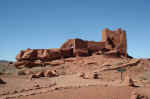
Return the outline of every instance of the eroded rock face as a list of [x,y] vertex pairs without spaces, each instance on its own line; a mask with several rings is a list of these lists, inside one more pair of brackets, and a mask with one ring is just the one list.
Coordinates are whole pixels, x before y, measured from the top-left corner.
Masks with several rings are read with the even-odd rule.
[[16,57],[16,58],[18,61],[27,60],[32,60],[30,61],[37,60],[52,60],[61,58],[61,50],[59,49],[26,49],[28,50],[21,51]]
[[55,60],[63,58],[72,57],[73,55],[73,50],[71,48],[67,48],[61,49],[57,48],[59,49],[28,49],[20,52],[16,57],[17,62],[15,62],[15,66],[19,68],[24,67],[29,67],[42,66],[50,64],[51,65],[49,62],[53,60]]

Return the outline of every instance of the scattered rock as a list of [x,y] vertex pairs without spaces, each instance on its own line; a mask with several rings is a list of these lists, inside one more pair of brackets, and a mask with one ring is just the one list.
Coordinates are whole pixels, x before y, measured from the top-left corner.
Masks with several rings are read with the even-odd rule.
[[132,92],[130,98],[131,99],[148,99],[148,97],[144,95],[139,94],[136,92]]
[[37,88],[40,88],[40,85],[36,83],[33,85],[33,86]]
[[83,73],[79,76],[82,77],[84,79],[90,79],[90,77],[85,73]]
[[7,83],[0,78],[0,84],[5,84]]
[[44,77],[44,71],[40,71],[41,72],[37,72],[35,75],[39,78],[40,77]]
[[100,79],[100,75],[96,72],[92,73],[83,73],[79,76],[82,77],[84,79]]
[[126,76],[123,82],[125,85],[132,87],[136,87],[136,86],[133,80],[128,76]]
[[100,78],[98,73],[96,72],[94,72],[93,77],[95,79],[99,79]]
[[47,71],[42,71],[35,74],[30,75],[29,78],[31,80],[33,79],[31,78],[35,78],[46,77],[55,77],[59,75],[57,74],[56,70],[45,70]]
[[54,77],[59,75],[57,73],[56,70],[51,71],[53,70],[46,70],[44,73],[44,77]]
[[132,92],[130,98],[131,99],[138,99],[138,94],[136,92]]

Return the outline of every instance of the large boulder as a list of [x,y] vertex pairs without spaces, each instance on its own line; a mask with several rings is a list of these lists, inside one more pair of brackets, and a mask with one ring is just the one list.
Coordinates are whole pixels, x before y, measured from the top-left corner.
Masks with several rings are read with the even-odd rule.
[[16,60],[15,65],[15,66],[19,68],[20,67],[31,67],[38,66],[42,66],[45,64],[43,63],[49,61],[59,59],[62,57],[61,50],[59,49],[28,49],[23,51],[21,51],[16,57],[17,62]]
[[58,76],[58,72],[57,74],[56,70],[46,70],[44,71],[40,71],[36,73],[30,75],[29,78],[30,79],[32,80],[32,78],[36,78],[45,77],[54,77]]
[[53,77],[58,76],[58,75],[56,71],[57,70],[46,70],[44,73],[44,77]]

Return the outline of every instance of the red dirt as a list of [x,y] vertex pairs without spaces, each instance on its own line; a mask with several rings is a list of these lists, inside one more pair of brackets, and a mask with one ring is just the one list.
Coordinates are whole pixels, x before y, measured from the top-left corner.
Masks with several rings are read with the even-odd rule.
[[136,89],[137,88],[121,87],[116,87],[110,86],[112,87],[96,86],[90,86],[92,87],[87,87],[75,89],[71,89],[59,90],[53,92],[42,94],[30,96],[19,98],[16,99],[51,99],[49,98],[54,99],[130,99],[130,96],[133,91],[138,91],[139,91],[139,89],[141,94],[142,92],[146,94],[148,94],[150,90],[150,89],[146,89],[146,90],[142,88]]

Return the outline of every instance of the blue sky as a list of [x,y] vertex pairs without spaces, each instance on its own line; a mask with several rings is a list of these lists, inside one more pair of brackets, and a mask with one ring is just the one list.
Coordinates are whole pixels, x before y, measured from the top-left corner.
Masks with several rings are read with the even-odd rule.
[[15,60],[15,56],[21,50],[28,48],[59,48],[67,39],[72,38],[80,38],[84,39],[89,40],[101,41],[102,36],[101,31],[105,28],[109,28],[113,30],[121,27],[127,31],[128,47],[128,52],[131,56],[140,58],[141,57],[147,58],[150,57],[150,48],[149,44],[150,40],[150,0],[0,0],[0,59]]

